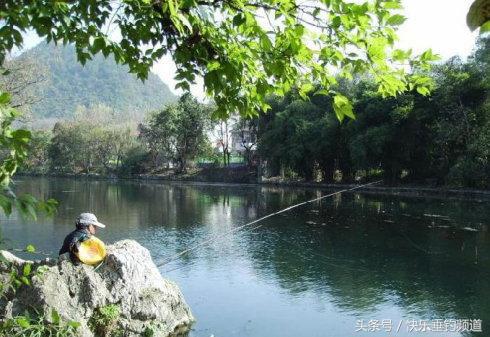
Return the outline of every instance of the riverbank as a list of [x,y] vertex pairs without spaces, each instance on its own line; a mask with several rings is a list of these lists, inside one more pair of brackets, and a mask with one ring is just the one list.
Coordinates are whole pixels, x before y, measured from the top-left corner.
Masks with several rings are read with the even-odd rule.
[[[252,186],[265,186],[285,188],[307,188],[337,190],[340,189],[348,189],[359,185],[357,184],[350,184],[295,181],[282,180],[277,177],[271,178],[264,178],[258,181],[254,173],[245,168],[233,168],[232,170],[225,168],[215,168],[211,169],[204,169],[192,171],[186,174],[142,174],[122,177],[117,175],[87,174],[39,174],[21,173],[17,176],[25,176],[46,177],[105,180],[123,180],[136,181],[180,183],[203,185],[229,185]],[[374,194],[383,194],[415,197],[432,196],[455,198],[466,198],[490,200],[490,190],[481,190],[466,188],[457,188],[446,186],[436,187],[432,186],[412,185],[389,185],[381,183],[361,188],[363,193]]]

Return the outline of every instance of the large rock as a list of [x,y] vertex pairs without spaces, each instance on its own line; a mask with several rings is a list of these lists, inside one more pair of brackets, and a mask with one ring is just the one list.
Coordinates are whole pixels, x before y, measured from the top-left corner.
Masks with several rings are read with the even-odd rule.
[[[34,266],[45,265],[46,271],[40,275],[32,277],[31,286],[24,286],[19,289],[12,300],[0,302],[0,309],[4,317],[14,316],[33,308],[48,315],[54,308],[64,321],[78,321],[81,325],[78,329],[79,336],[93,337],[94,333],[89,328],[89,320],[101,308],[111,305],[117,305],[120,315],[117,323],[124,336],[141,336],[150,328],[154,336],[167,336],[185,332],[190,326],[194,319],[177,285],[161,276],[147,249],[132,240],[124,240],[107,247],[108,255],[103,264],[97,268],[86,265],[75,265],[68,260],[36,262]],[[7,254],[6,258],[22,269],[22,261]]]

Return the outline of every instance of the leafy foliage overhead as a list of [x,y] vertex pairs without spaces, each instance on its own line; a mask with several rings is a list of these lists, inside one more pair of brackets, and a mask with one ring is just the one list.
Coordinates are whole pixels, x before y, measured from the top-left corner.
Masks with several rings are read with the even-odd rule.
[[129,65],[129,70],[145,80],[154,62],[169,53],[177,65],[177,86],[187,90],[199,75],[203,77],[206,91],[216,102],[217,116],[226,116],[233,112],[249,115],[269,108],[265,98],[273,93],[281,96],[297,85],[303,98],[316,87],[311,83],[320,84],[319,93],[334,95],[333,105],[339,118],[352,115],[352,106],[346,98],[346,94],[336,90],[336,72],[346,79],[357,73],[369,73],[374,79],[381,94],[389,96],[414,88],[426,94],[431,84],[430,80],[415,70],[428,68],[428,63],[436,59],[430,50],[414,57],[411,52],[395,48],[397,27],[406,20],[400,13],[401,0],[369,0],[363,3],[355,3],[344,0],[315,0],[311,1],[287,0],[228,0],[218,1],[196,0],[91,0],[74,2],[47,0],[24,2],[10,0],[0,3],[0,64],[9,50],[23,43],[22,32],[31,29],[49,41],[75,44],[78,59],[83,65],[97,53],[107,56],[112,54],[116,62]]

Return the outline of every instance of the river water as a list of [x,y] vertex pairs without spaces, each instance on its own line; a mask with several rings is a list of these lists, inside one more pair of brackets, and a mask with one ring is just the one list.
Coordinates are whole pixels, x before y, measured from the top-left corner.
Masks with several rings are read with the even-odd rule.
[[38,250],[56,254],[65,235],[73,229],[75,216],[84,211],[94,212],[107,227],[96,235],[107,243],[127,238],[136,240],[149,249],[156,263],[204,240],[214,239],[211,243],[161,267],[160,271],[166,277],[178,283],[197,320],[190,337],[223,337],[410,336],[490,336],[490,201],[402,197],[356,193],[338,195],[265,220],[259,229],[223,235],[232,229],[271,212],[330,192],[311,189],[290,189],[255,186],[234,186],[122,181],[124,182],[21,177],[16,180],[18,193],[28,192],[38,197],[58,199],[61,203],[55,217],[26,220],[14,214],[9,218],[1,218],[1,233],[5,246],[23,247],[33,243]]

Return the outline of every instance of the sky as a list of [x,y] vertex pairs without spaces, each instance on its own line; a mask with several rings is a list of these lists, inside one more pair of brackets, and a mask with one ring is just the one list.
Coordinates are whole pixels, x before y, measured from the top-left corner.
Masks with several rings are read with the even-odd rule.
[[[456,55],[465,58],[472,52],[478,32],[471,32],[466,25],[466,14],[473,0],[403,0],[404,9],[402,13],[408,18],[398,31],[399,41],[398,47],[406,49],[412,48],[415,53],[419,53],[432,47],[433,52],[438,54],[445,60]],[[152,69],[175,94],[179,94],[183,92],[174,88],[177,83],[174,79],[176,69],[175,65],[169,56],[164,56]],[[194,96],[202,100],[204,99],[203,83],[200,79],[197,84],[191,86],[191,91]],[[31,48],[40,41],[38,37],[32,34],[26,34],[24,47]]]
[[441,54],[443,61],[456,55],[466,58],[472,51],[478,32],[472,33],[466,25],[466,15],[473,0],[403,0],[404,10],[403,14],[407,17],[407,21],[401,26],[398,35],[400,39],[400,45],[405,48],[412,48],[416,51],[420,52],[431,47],[435,53]]

